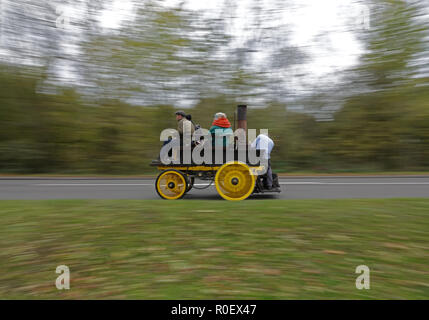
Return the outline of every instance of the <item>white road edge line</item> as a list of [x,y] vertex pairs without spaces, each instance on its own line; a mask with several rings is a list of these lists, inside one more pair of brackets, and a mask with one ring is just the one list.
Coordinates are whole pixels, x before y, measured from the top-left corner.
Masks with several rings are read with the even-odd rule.
[[[281,185],[429,185],[429,182],[355,182],[349,182],[351,183],[343,182],[280,182]],[[64,184],[33,184],[36,186],[41,186],[58,187],[65,186],[65,187],[72,186],[103,186],[154,186],[154,183],[150,184],[139,184],[135,183],[135,184],[130,183],[126,184],[127,183],[118,184],[120,183],[112,184],[103,184],[99,183],[99,184],[70,183]],[[208,184],[194,184],[197,186],[208,186]]]
[[294,182],[280,182],[280,184],[286,184],[284,185],[291,184],[310,184],[331,185],[429,185],[429,182],[408,182],[410,183],[404,182],[375,182],[360,182],[362,183],[355,182],[357,183],[351,182],[350,183],[344,182]]
[[75,183],[77,184],[34,184],[37,186],[152,186],[155,184],[84,184],[78,183],[80,184]]

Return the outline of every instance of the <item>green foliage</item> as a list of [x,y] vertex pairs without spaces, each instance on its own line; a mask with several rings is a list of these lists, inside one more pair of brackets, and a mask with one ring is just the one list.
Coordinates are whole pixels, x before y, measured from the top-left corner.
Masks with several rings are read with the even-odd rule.
[[[7,68],[0,76],[2,82],[0,112],[0,173],[71,173],[116,174],[140,174],[154,172],[148,163],[156,158],[161,145],[158,137],[164,128],[175,128],[174,108],[170,106],[135,107],[116,100],[101,100],[96,105],[82,101],[77,93],[72,90],[64,90],[54,95],[38,92],[36,79],[20,74]],[[276,170],[285,172],[307,170],[326,172],[373,170],[427,170],[429,165],[429,95],[423,87],[406,87],[392,96],[382,92],[352,98],[335,116],[335,122],[318,122],[310,115],[287,111],[284,105],[274,103],[263,109],[248,109],[248,127],[256,129],[268,128],[276,144],[273,154],[273,162]],[[194,108],[186,110],[193,116],[193,120],[204,128],[210,128],[215,112],[225,112],[231,121],[234,119],[235,103],[226,97],[201,100]]]

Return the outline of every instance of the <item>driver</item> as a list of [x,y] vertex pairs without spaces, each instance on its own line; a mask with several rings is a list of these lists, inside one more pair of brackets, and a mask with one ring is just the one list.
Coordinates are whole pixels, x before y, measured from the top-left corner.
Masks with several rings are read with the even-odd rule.
[[273,178],[271,166],[271,162],[270,155],[272,150],[274,146],[274,142],[273,141],[268,135],[260,133],[252,143],[250,147],[255,148],[258,150],[263,150],[264,152],[264,157],[268,160],[267,177],[266,181],[267,185],[265,187],[269,190],[273,190]]

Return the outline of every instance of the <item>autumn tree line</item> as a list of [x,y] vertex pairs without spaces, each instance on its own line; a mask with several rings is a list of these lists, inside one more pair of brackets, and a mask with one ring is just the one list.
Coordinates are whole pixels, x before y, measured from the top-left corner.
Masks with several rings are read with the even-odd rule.
[[[204,128],[209,128],[215,112],[225,112],[232,121],[237,104],[248,104],[248,128],[268,128],[275,142],[272,158],[273,166],[277,172],[336,172],[427,171],[429,167],[429,80],[427,65],[429,53],[429,29],[426,6],[421,1],[371,0],[363,1],[371,6],[371,29],[356,31],[366,49],[357,66],[342,72],[341,80],[301,100],[302,109],[292,108],[282,97],[293,95],[293,89],[280,85],[270,77],[270,72],[252,72],[245,63],[253,45],[250,41],[246,50],[238,49],[230,56],[221,58],[216,54],[232,40],[223,31],[223,19],[200,20],[193,14],[182,9],[166,9],[149,0],[137,13],[137,18],[117,34],[105,34],[81,25],[82,34],[59,34],[41,18],[31,20],[18,10],[21,0],[14,3],[16,15],[11,11],[10,25],[2,27],[14,40],[21,35],[21,45],[3,38],[3,44],[10,54],[9,59],[0,58],[0,174],[145,174],[154,172],[149,162],[157,157],[161,144],[158,137],[163,129],[176,127],[174,113],[178,108],[176,101],[192,101],[185,110]],[[267,63],[267,67],[280,68],[300,65],[308,59],[299,48],[288,47],[286,42]],[[62,82],[55,71],[57,57],[61,62],[68,61],[77,74],[72,85]],[[77,57],[61,51],[61,38],[79,43],[81,51]],[[28,13],[39,12],[41,17],[46,10],[33,3]],[[263,39],[268,47],[276,43]],[[25,45],[35,39],[37,45]],[[253,50],[261,50],[261,46],[254,45]]]
[[[55,93],[37,93],[39,77],[27,76],[9,68],[1,73],[0,138],[0,173],[124,174],[141,174],[154,172],[148,163],[158,155],[161,144],[159,137],[163,128],[176,128],[175,109],[172,105],[160,105],[149,107],[136,107],[117,100],[101,100],[90,103],[81,99],[77,93],[70,89]],[[407,86],[387,93],[379,93],[351,98],[342,109],[334,114],[332,121],[319,121],[311,115],[287,110],[285,104],[273,103],[263,109],[253,109],[249,105],[248,116],[248,127],[256,129],[268,128],[275,142],[275,148],[272,155],[274,168],[282,172],[307,171],[325,172],[420,171],[429,169],[429,91],[423,86]],[[224,97],[202,100],[193,108],[185,110],[204,128],[209,128],[216,112],[225,112],[232,121],[237,103]]]

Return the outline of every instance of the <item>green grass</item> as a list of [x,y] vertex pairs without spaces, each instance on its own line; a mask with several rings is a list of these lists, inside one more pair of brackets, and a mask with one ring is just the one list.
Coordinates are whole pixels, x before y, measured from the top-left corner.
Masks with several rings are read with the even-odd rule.
[[[0,201],[0,299],[207,299],[429,299],[429,199],[390,199],[386,200],[249,200],[237,203],[220,201]],[[355,286],[355,268],[363,263],[371,269],[371,290],[357,290]],[[71,270],[71,290],[59,291],[55,288],[56,266],[66,264]]]

